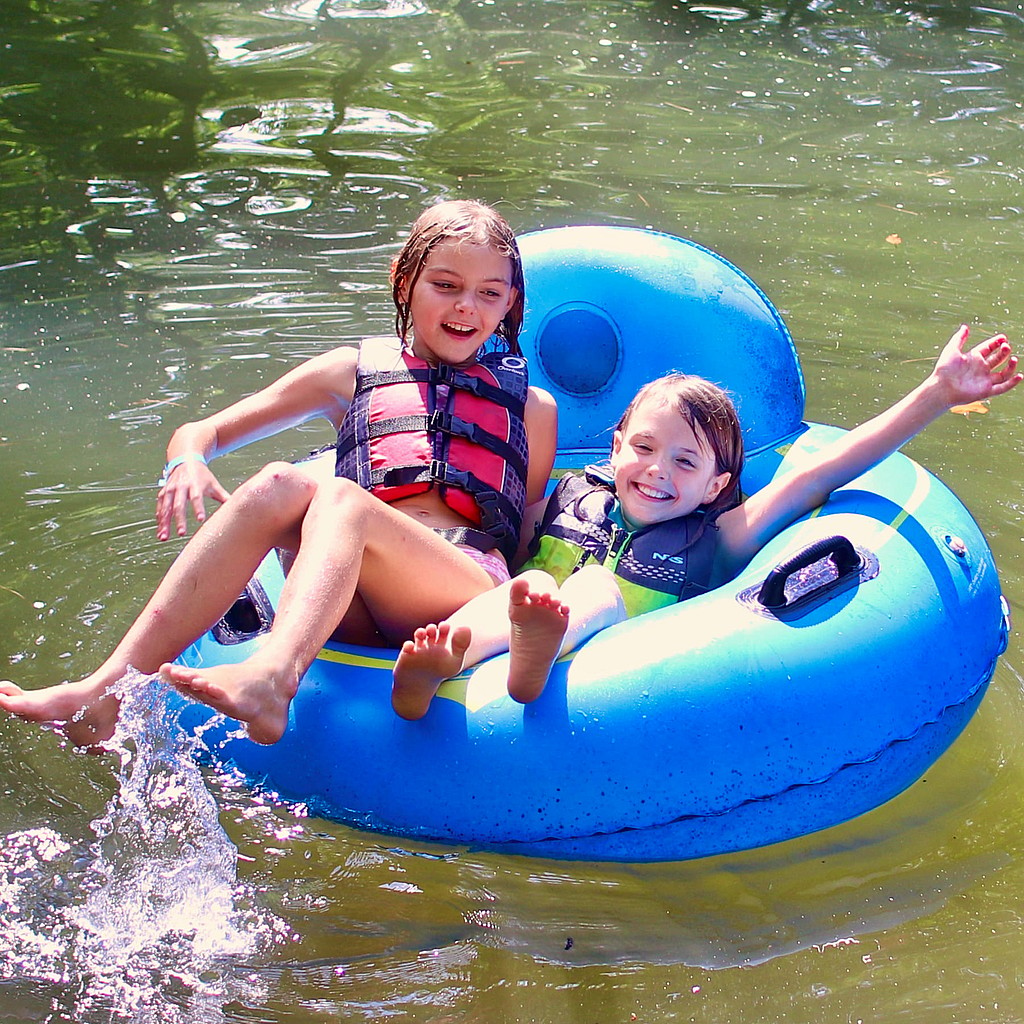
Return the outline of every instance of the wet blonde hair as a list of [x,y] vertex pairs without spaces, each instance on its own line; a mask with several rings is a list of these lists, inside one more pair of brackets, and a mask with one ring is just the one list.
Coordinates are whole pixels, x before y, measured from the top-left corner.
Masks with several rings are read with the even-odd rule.
[[408,238],[392,264],[391,277],[393,296],[396,308],[396,333],[405,344],[411,325],[410,298],[425,264],[433,249],[445,241],[453,240],[490,247],[511,262],[511,285],[516,291],[516,299],[497,327],[495,333],[511,354],[522,354],[517,339],[522,325],[524,304],[524,278],[521,257],[513,231],[503,217],[486,204],[473,200],[450,200],[428,207],[414,222]]
[[619,432],[625,431],[630,418],[643,403],[654,400],[675,408],[714,457],[716,473],[730,473],[730,479],[715,498],[703,508],[706,513],[719,514],[741,503],[739,483],[744,461],[743,437],[736,409],[728,393],[718,386],[700,377],[679,373],[670,373],[643,386],[630,402],[615,428]]

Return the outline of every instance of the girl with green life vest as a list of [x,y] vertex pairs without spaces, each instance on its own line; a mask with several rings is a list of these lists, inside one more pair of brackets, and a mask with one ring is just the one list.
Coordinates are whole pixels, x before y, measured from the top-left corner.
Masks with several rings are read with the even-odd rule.
[[394,706],[404,718],[422,717],[441,682],[480,660],[504,650],[510,651],[509,694],[525,703],[541,694],[553,661],[598,630],[623,619],[700,594],[733,578],[767,541],[795,519],[821,505],[834,490],[867,471],[953,406],[985,400],[1013,389],[1023,378],[1005,335],[995,336],[964,352],[968,328],[962,325],[947,343],[927,379],[889,409],[839,438],[806,463],[783,470],[773,481],[743,501],[739,492],[744,447],[737,413],[727,394],[709,381],[679,373],[660,378],[640,390],[616,427],[608,466],[561,478],[550,498],[528,508],[523,536],[534,535],[520,576],[474,599],[447,620],[420,628],[403,647],[395,667]]

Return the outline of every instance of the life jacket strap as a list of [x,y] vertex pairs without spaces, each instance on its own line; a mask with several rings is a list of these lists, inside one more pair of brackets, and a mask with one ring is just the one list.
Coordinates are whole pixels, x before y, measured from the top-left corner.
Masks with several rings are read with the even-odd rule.
[[[410,415],[378,420],[369,424],[365,438],[372,440],[400,433],[425,431],[431,433],[441,433],[466,439],[490,452],[499,456],[525,484],[527,477],[527,466],[519,451],[503,439],[474,424],[443,410],[436,410],[428,415]],[[356,438],[352,436],[338,446],[338,458],[342,458],[357,446]]]
[[418,368],[381,371],[368,374],[358,382],[354,397],[376,386],[403,383],[424,383],[432,385],[443,384],[475,395],[521,415],[525,404],[514,395],[480,378],[441,363],[437,368]]
[[435,529],[436,533],[455,545],[465,545],[470,546],[484,553],[489,552],[498,546],[493,536],[480,530],[469,527],[454,527],[450,528]]
[[506,496],[489,487],[472,473],[456,470],[439,460],[433,460],[429,465],[379,468],[370,473],[372,485],[390,488],[402,488],[424,483],[438,483],[459,488],[472,494],[481,512],[481,525],[492,540],[490,547],[498,547],[508,560],[513,556],[518,546],[518,538],[504,523],[517,521],[515,506]]

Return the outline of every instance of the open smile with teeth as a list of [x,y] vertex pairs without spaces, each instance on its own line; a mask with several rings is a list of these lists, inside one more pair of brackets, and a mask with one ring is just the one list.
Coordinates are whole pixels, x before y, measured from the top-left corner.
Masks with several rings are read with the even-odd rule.
[[463,336],[467,336],[475,332],[476,328],[462,324],[446,322],[442,326],[448,331],[457,335]]
[[648,499],[662,501],[671,499],[672,495],[668,493],[641,483],[635,483],[634,487],[640,494]]

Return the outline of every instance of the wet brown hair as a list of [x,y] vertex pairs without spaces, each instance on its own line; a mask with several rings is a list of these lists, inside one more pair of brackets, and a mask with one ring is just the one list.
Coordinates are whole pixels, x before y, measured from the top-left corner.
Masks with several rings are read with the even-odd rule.
[[700,440],[707,445],[715,460],[716,473],[730,473],[729,481],[712,501],[704,507],[705,512],[718,514],[738,505],[741,499],[739,483],[744,461],[743,436],[735,406],[727,392],[703,378],[680,373],[670,373],[643,386],[632,399],[616,426],[617,431],[624,431],[630,418],[642,403],[653,400],[675,407]]
[[517,294],[514,302],[494,332],[511,354],[520,355],[518,336],[522,325],[525,287],[521,257],[513,231],[503,217],[486,204],[473,200],[452,200],[439,203],[428,208],[417,218],[404,245],[392,263],[391,276],[393,296],[396,308],[396,331],[404,345],[411,325],[409,300],[431,251],[442,242],[456,240],[490,247],[509,260],[511,265],[511,284]]

